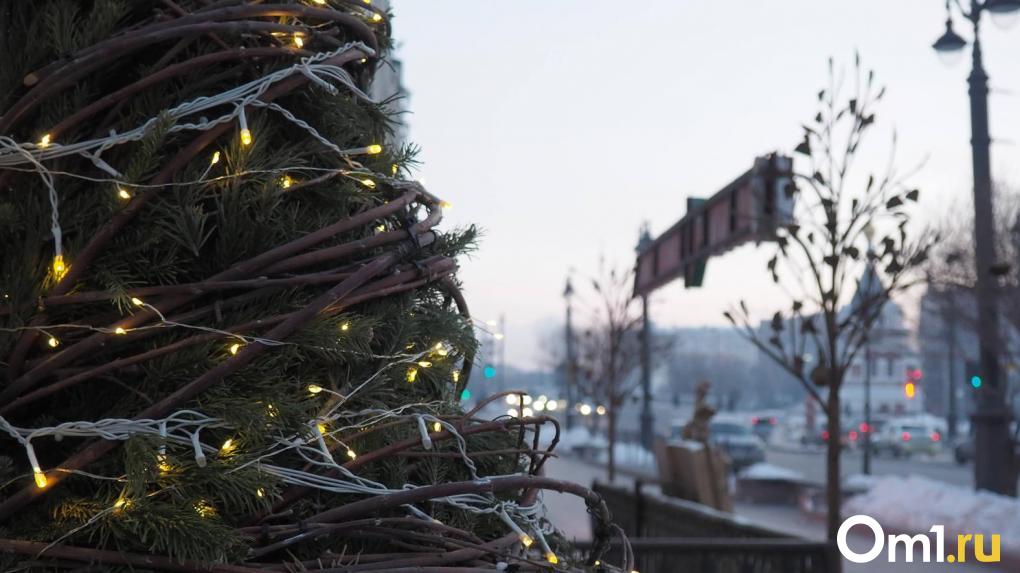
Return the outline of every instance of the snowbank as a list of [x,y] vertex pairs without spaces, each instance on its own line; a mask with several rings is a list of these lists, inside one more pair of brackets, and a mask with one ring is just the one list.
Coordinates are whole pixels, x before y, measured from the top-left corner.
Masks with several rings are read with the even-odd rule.
[[952,539],[959,533],[1000,534],[1003,552],[1020,557],[1020,500],[983,491],[975,491],[916,476],[903,477],[890,476],[877,479],[868,492],[849,498],[844,507],[844,515],[866,514],[878,520],[887,531],[926,532],[932,525],[939,524],[946,526],[947,538]]

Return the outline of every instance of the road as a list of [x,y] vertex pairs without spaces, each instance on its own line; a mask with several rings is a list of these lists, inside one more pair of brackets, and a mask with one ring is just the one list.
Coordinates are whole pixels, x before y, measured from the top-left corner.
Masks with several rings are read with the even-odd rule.
[[[908,459],[899,459],[886,457],[872,458],[872,474],[876,476],[889,475],[916,475],[968,488],[973,486],[973,467],[969,465],[957,465],[952,459],[919,457]],[[766,461],[771,464],[800,472],[808,480],[820,483],[825,482],[825,464],[823,452],[794,451],[771,449],[766,452]],[[862,473],[862,454],[858,451],[844,451],[841,460],[841,469],[843,477]]]

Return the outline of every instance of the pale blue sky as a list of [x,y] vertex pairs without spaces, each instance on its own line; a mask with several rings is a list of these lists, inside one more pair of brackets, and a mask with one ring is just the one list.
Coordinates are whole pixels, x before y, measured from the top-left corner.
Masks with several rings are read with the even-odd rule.
[[[749,167],[755,155],[777,150],[790,152],[801,136],[800,124],[814,116],[816,90],[825,83],[827,56],[849,66],[855,47],[889,89],[862,166],[877,169],[887,161],[891,128],[898,130],[900,164],[905,171],[927,157],[925,168],[912,180],[922,189],[921,218],[943,213],[951,203],[970,210],[969,122],[966,83],[970,55],[954,67],[944,67],[929,45],[943,31],[945,14],[942,0],[648,0],[641,2],[598,0],[394,0],[394,27],[410,97],[410,138],[423,147],[421,172],[429,189],[454,203],[445,225],[476,223],[486,231],[477,254],[463,261],[461,274],[474,315],[485,319],[507,314],[507,361],[526,367],[539,365],[541,334],[562,319],[561,291],[569,267],[593,273],[601,253],[621,264],[631,264],[639,224],[647,219],[658,234],[683,214],[686,196],[709,195]],[[710,261],[703,289],[684,290],[680,282],[661,289],[653,299],[656,322],[666,325],[723,324],[722,311],[742,297],[764,313],[778,300],[763,270],[768,250],[751,246]],[[998,179],[1020,181],[1020,25],[1004,31],[986,21],[983,37],[992,90],[993,171]],[[960,20],[956,30],[970,37]]]

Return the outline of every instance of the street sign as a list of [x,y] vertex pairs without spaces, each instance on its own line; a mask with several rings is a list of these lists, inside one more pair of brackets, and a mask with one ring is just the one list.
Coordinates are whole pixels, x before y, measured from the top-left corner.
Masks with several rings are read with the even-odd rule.
[[685,288],[701,286],[708,258],[750,241],[760,242],[774,239],[776,227],[793,222],[794,189],[792,179],[792,160],[788,157],[774,153],[756,158],[753,167],[709,198],[688,198],[687,213],[674,225],[639,251],[637,260],[634,295],[643,296],[679,277],[684,277]]

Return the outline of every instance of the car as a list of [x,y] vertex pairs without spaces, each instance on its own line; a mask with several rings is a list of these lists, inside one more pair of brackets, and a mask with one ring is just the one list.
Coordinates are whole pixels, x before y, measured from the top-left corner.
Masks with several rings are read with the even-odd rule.
[[767,442],[770,438],[776,426],[778,421],[776,416],[753,416],[751,420],[751,425],[752,431],[762,439]]
[[710,433],[710,442],[725,452],[731,460],[733,470],[737,471],[765,460],[765,452],[762,440],[752,431],[750,427],[736,422],[726,421],[713,421],[709,423]]
[[[958,465],[964,465],[974,460],[975,454],[975,446],[973,433],[957,438],[953,448],[954,459]],[[1014,446],[1015,456],[1020,460],[1020,440],[1014,440]],[[1017,435],[1016,423],[1014,423],[1011,428],[1012,435]]]
[[887,454],[893,457],[910,457],[916,454],[936,455],[942,448],[942,435],[939,429],[922,421],[910,420],[890,420],[882,430],[873,436],[872,445],[873,451],[876,456]]

